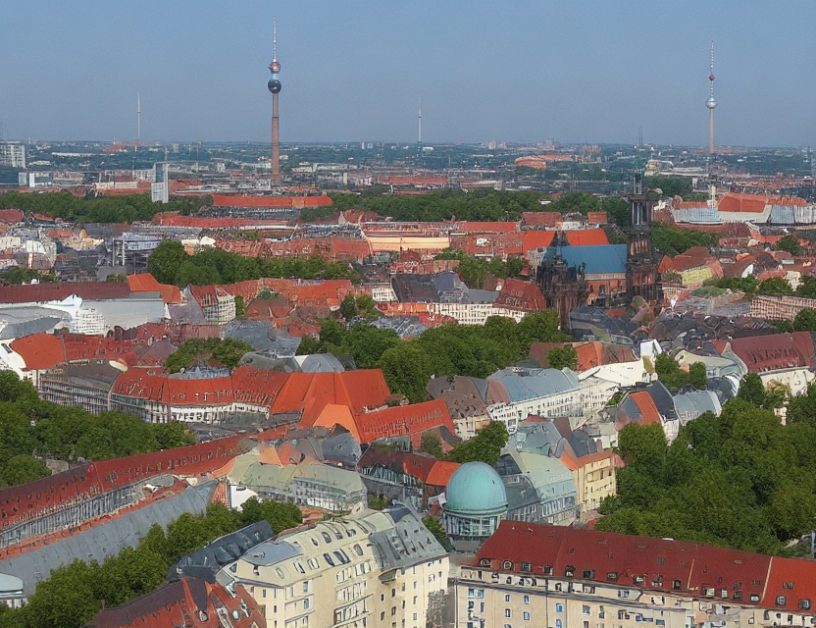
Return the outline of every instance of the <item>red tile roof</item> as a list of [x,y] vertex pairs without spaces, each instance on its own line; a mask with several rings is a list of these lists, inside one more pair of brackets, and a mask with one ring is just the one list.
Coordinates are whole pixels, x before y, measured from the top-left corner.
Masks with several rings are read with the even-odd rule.
[[749,372],[758,373],[774,370],[790,368],[812,368],[816,362],[816,349],[810,332],[795,332],[791,333],[737,338],[730,341],[733,352],[743,360],[748,368]]
[[549,247],[555,236],[555,231],[525,231],[523,238],[523,248],[524,254],[531,250]]
[[718,207],[718,211],[723,212],[742,212],[759,213],[763,212],[770,199],[765,196],[730,192],[726,194],[719,200]]
[[546,309],[546,301],[544,296],[540,289],[536,284],[531,282],[509,278],[502,281],[503,285],[495,304],[531,311],[537,311]]
[[0,211],[0,222],[7,223],[15,223],[22,222],[24,218],[24,214],[21,210],[17,209],[4,209]]
[[0,288],[0,303],[33,303],[57,300],[62,300],[72,295],[76,295],[83,299],[94,300],[101,300],[127,298],[131,292],[128,283],[114,282],[79,282],[77,283],[61,283],[9,286]]
[[17,353],[23,358],[27,370],[32,371],[52,368],[66,359],[61,339],[51,334],[39,333],[14,340],[11,344],[11,349]]
[[638,422],[644,425],[648,425],[656,423],[660,423],[660,414],[651,396],[645,391],[630,393],[630,397],[641,411],[642,419]]
[[564,232],[570,245],[580,246],[593,245],[608,245],[609,242],[604,229],[583,229],[581,230],[568,230]]
[[[477,567],[489,563],[491,568],[511,572],[522,572],[522,562],[531,565],[531,570],[525,570],[531,577],[542,577],[548,566],[555,577],[563,577],[571,569],[576,580],[607,583],[607,574],[616,574],[614,582],[622,586],[701,597],[704,589],[716,588],[718,601],[720,589],[727,589],[729,596],[737,589],[733,583],[740,582],[744,605],[760,605],[749,601],[751,595],[763,596],[771,561],[771,557],[683,542],[586,530],[513,521],[502,521],[497,532],[484,543],[472,564]],[[812,573],[816,575],[816,563],[812,563]],[[508,560],[512,567],[505,566]]]
[[558,223],[562,221],[562,216],[559,212],[544,211],[540,212],[524,212],[522,215],[524,224],[529,227],[555,227]]
[[327,207],[332,205],[331,199],[326,193],[319,196],[244,196],[217,194],[213,194],[213,205],[217,207],[236,207],[285,208],[320,207]]
[[445,487],[453,474],[461,465],[460,463],[444,461],[436,461],[433,466],[424,483],[434,486]]
[[441,426],[448,428],[451,433],[455,433],[455,429],[444,400],[437,400],[404,406],[399,406],[356,416],[355,418],[362,443],[368,443],[380,438],[414,435]]
[[291,375],[287,373],[255,368],[248,366],[241,366],[232,373],[233,394],[235,402],[240,402],[264,406],[271,409],[278,395]]

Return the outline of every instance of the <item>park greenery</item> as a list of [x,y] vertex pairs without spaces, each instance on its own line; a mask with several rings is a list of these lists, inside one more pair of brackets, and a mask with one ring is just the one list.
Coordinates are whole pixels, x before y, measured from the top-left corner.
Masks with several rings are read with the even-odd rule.
[[767,554],[796,553],[796,548],[784,549],[812,529],[816,510],[816,387],[811,386],[806,394],[790,399],[785,426],[772,410],[778,403],[776,392],[766,393],[758,376],[747,376],[737,398],[726,403],[720,417],[706,413],[682,427],[675,441],[668,446],[660,424],[645,426],[630,423],[620,432],[618,450],[627,465],[617,471],[618,496],[606,498],[599,511],[605,515],[595,526],[600,530],[690,541]]
[[173,373],[179,373],[182,369],[186,370],[197,364],[209,364],[222,365],[232,369],[237,367],[244,354],[255,349],[245,341],[229,338],[223,339],[216,337],[211,338],[195,338],[186,340],[179,348],[168,356],[164,365]]
[[806,331],[811,332],[816,331],[816,311],[812,308],[804,308],[798,312],[793,321],[793,327],[795,331]]
[[474,289],[481,289],[488,275],[501,279],[517,277],[522,271],[526,264],[523,258],[517,257],[509,257],[505,263],[500,257],[495,257],[489,261],[468,255],[464,251],[457,249],[447,249],[440,252],[434,259],[441,260],[460,260],[459,264],[455,270],[468,287]]
[[302,220],[309,221],[326,216],[333,212],[352,209],[373,212],[384,218],[389,217],[399,221],[426,221],[435,222],[459,220],[476,221],[518,221],[525,212],[555,211],[564,214],[579,213],[585,216],[589,212],[606,211],[610,219],[621,227],[630,224],[630,211],[628,202],[618,197],[600,198],[588,192],[567,192],[548,204],[540,203],[548,198],[545,193],[536,191],[513,191],[477,190],[466,193],[446,190],[422,195],[392,195],[387,187],[355,194],[351,193],[331,194],[333,207],[303,211]]
[[335,319],[322,320],[319,340],[311,336],[304,336],[297,350],[298,355],[317,353],[332,353],[339,357],[351,356],[358,368],[381,368],[391,391],[405,396],[413,402],[425,401],[428,397],[425,387],[431,376],[452,376],[459,375],[483,378],[528,356],[531,342],[559,342],[569,340],[559,329],[556,313],[548,310],[530,314],[517,323],[511,318],[496,316],[488,318],[484,326],[474,325],[447,324],[426,330],[417,339],[402,342],[394,331],[357,323],[347,327]]
[[166,204],[151,201],[149,194],[136,194],[111,197],[79,198],[67,191],[45,194],[33,194],[8,191],[0,195],[0,209],[19,209],[26,213],[35,213],[80,224],[95,223],[132,223],[136,221],[151,221],[156,214],[164,212],[179,212],[187,214],[198,210],[200,206],[212,200],[197,198],[175,198]]
[[66,407],[40,400],[33,386],[28,381],[22,381],[11,371],[0,371],[0,486],[19,485],[51,474],[42,460],[50,458],[71,462],[82,458],[86,460],[103,460],[173,448],[194,443],[194,438],[187,433],[182,423],[151,424],[134,415],[117,412],[104,412],[97,416],[75,406]]
[[148,270],[159,283],[176,285],[182,287],[189,285],[201,286],[219,284],[232,284],[244,281],[264,278],[323,279],[347,279],[358,284],[361,280],[360,275],[344,262],[327,262],[317,255],[304,257],[262,258],[244,256],[217,248],[207,249],[189,256],[180,242],[165,239],[153,252],[148,261]]
[[46,273],[42,273],[36,270],[18,266],[16,266],[0,272],[0,285],[7,284],[15,285],[28,284],[34,281],[41,283],[57,283],[57,278],[54,274]]
[[372,297],[368,295],[355,296],[349,293],[342,301],[340,307],[340,313],[347,322],[359,316],[368,320],[372,320],[378,318],[380,314]]
[[668,354],[663,353],[658,355],[655,361],[655,372],[657,373],[659,381],[665,385],[671,392],[675,393],[689,385],[700,390],[705,390],[707,381],[706,370],[705,365],[701,362],[697,362],[690,365],[688,371],[682,370],[676,360]]
[[116,555],[110,555],[101,563],[94,561],[87,563],[78,560],[51,572],[50,578],[39,583],[35,593],[29,597],[28,605],[12,611],[0,604],[0,624],[0,628],[76,628],[89,622],[102,608],[119,606],[137,597],[147,594],[163,585],[170,567],[182,557],[198,550],[220,537],[266,519],[275,533],[301,525],[303,519],[301,510],[293,504],[263,501],[252,498],[243,504],[242,512],[230,510],[220,503],[210,504],[204,514],[185,513],[167,525],[166,531],[158,524],[153,525],[135,548],[125,548]]
[[647,188],[651,190],[660,190],[663,197],[671,197],[678,196],[686,200],[693,200],[693,194],[692,179],[689,177],[674,175],[658,175],[654,176],[644,177],[644,183]]
[[678,227],[667,223],[653,222],[651,228],[653,245],[656,250],[671,257],[684,253],[689,249],[696,246],[715,247],[719,245],[719,236],[715,233],[709,233],[689,228]]

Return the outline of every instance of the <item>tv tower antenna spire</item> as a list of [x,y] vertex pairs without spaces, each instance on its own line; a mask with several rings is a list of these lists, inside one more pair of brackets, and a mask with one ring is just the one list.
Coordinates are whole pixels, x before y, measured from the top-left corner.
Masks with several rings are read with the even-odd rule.
[[419,99],[418,122],[418,144],[422,144],[422,114],[421,95]]
[[281,90],[281,83],[279,79],[280,65],[277,59],[277,37],[276,16],[273,22],[273,59],[269,66],[269,69],[272,75],[268,82],[268,88],[272,95],[272,122],[271,145],[271,176],[270,181],[272,186],[277,185],[281,183],[279,158],[279,122],[278,105],[279,93]]
[[140,97],[140,93],[137,93],[137,143],[140,143],[141,123],[141,114]]
[[710,73],[709,77],[710,85],[710,96],[705,103],[710,112],[709,129],[709,142],[708,151],[711,156],[714,152],[714,110],[718,104],[714,96],[714,83],[715,79],[714,70],[714,50],[713,39],[711,42],[711,50]]

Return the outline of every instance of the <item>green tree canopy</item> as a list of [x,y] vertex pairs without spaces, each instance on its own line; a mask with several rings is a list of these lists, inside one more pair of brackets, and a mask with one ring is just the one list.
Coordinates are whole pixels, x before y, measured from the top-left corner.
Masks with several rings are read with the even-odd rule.
[[798,312],[793,321],[793,327],[795,331],[807,331],[809,332],[816,331],[816,310],[809,308],[805,308]]
[[568,368],[576,371],[578,363],[578,357],[576,349],[571,345],[566,345],[563,347],[556,347],[550,350],[547,355],[547,359],[551,368],[558,369]]
[[797,237],[792,235],[786,235],[781,238],[774,244],[773,249],[777,251],[785,251],[790,253],[791,255],[798,256],[802,254],[802,247]]
[[501,450],[506,444],[508,439],[508,434],[504,423],[500,421],[495,421],[478,430],[475,437],[459,444],[446,455],[448,460],[461,463],[480,461],[493,466],[498,462]]

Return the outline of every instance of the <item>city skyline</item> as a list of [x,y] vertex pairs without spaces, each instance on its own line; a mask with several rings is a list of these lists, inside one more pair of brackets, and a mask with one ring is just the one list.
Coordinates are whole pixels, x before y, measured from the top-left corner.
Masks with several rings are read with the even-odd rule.
[[717,145],[802,146],[816,143],[816,120],[809,109],[816,96],[816,78],[803,70],[816,58],[816,44],[806,31],[816,16],[816,4],[790,1],[780,7],[761,2],[686,3],[656,7],[640,1],[613,7],[591,3],[487,2],[413,3],[329,2],[285,3],[274,7],[258,2],[229,3],[85,2],[68,5],[46,1],[6,5],[0,29],[0,118],[4,139],[131,141],[140,133],[144,141],[268,141],[270,94],[264,87],[272,51],[273,14],[278,16],[280,57],[287,70],[286,98],[281,101],[281,142],[417,141],[417,101],[422,100],[425,143],[541,142],[550,137],[565,143],[636,143],[640,126],[646,143],[705,146],[707,140],[709,49],[712,38],[717,50]]

